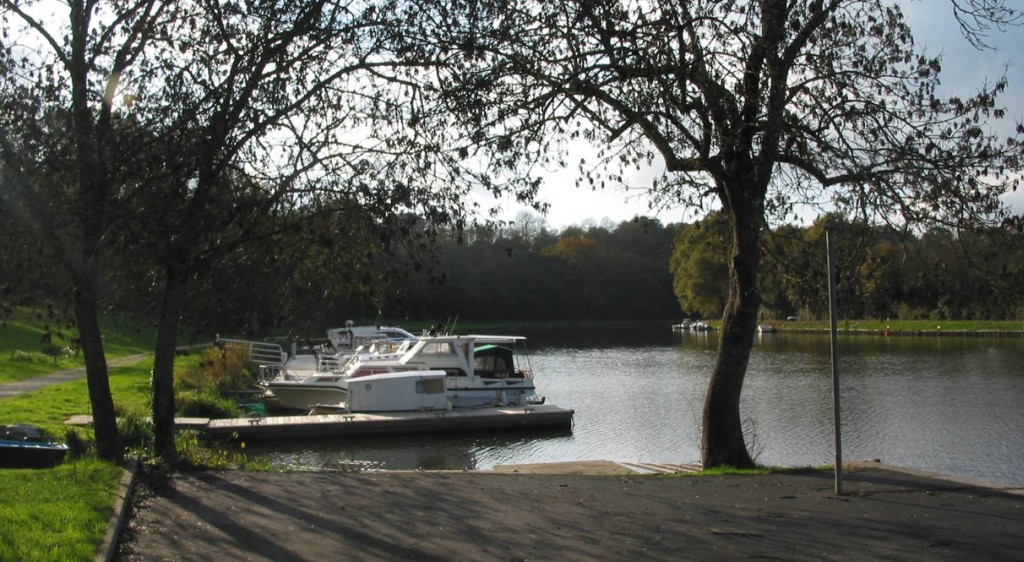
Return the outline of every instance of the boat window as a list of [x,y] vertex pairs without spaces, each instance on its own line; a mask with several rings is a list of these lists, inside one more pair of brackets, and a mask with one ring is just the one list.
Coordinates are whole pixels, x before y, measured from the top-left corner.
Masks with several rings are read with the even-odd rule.
[[488,377],[502,377],[516,376],[514,369],[514,362],[512,350],[506,347],[495,345],[487,345],[478,347],[474,351],[474,371],[477,376]]
[[443,379],[433,378],[435,379],[428,379],[416,381],[415,388],[416,393],[434,394],[443,393],[445,392],[445,383]]
[[449,342],[430,342],[425,344],[420,354],[431,355],[453,355],[455,352],[453,345]]

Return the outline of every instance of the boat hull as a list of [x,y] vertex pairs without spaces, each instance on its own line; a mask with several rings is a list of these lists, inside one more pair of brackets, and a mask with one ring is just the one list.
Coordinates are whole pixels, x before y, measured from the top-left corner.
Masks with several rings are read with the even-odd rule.
[[4,440],[0,440],[0,468],[45,468],[54,466],[63,462],[68,450],[67,446],[63,444],[42,442]]
[[304,384],[298,381],[279,381],[268,384],[267,388],[274,396],[282,407],[295,410],[308,410],[317,405],[332,405],[346,402],[348,393],[346,389],[339,385],[315,384]]

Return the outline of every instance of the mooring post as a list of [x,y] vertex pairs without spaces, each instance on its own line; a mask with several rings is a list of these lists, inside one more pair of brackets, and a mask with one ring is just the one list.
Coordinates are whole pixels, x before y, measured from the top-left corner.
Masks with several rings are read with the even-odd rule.
[[828,268],[828,280],[830,323],[831,358],[832,368],[833,400],[835,449],[835,495],[842,495],[842,455],[840,401],[839,364],[837,329],[836,267],[833,235],[835,226],[830,222],[825,225]]

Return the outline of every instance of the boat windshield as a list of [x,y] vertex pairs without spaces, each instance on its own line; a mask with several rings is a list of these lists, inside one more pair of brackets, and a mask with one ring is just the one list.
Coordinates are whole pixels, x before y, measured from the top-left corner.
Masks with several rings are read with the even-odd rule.
[[504,377],[515,376],[513,352],[510,348],[497,345],[486,345],[475,348],[474,353],[474,372],[477,376],[486,377]]
[[455,349],[451,342],[427,342],[422,346],[420,353],[424,355],[455,355]]

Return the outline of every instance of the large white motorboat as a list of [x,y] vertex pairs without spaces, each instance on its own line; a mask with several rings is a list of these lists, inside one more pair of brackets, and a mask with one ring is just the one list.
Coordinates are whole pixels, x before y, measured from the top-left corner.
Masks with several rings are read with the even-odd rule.
[[[267,386],[285,408],[308,410],[318,405],[336,405],[352,411],[390,411],[461,408],[495,405],[526,405],[538,402],[532,373],[523,345],[525,338],[514,336],[467,336],[446,335],[421,337],[394,348],[377,344],[377,349],[354,354],[339,373],[316,373],[297,380],[273,380]],[[349,396],[350,385],[361,385],[358,391]],[[410,398],[409,393],[434,395]]]

